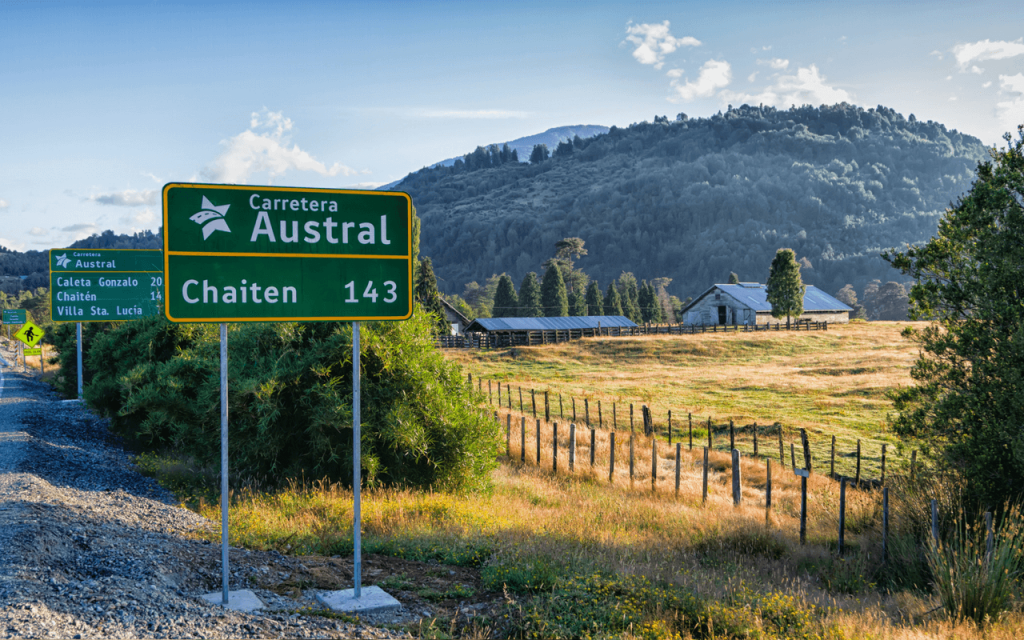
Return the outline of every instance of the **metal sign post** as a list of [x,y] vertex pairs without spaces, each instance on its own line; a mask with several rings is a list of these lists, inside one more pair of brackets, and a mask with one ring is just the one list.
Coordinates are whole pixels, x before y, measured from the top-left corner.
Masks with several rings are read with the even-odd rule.
[[352,329],[353,388],[353,468],[354,520],[354,596],[358,599],[361,595],[361,447],[361,402],[360,379],[361,375],[360,358],[360,322],[354,321]]
[[78,321],[76,328],[77,356],[77,398],[82,401],[83,395],[83,367],[82,344],[82,323]]
[[221,324],[222,603],[229,604],[228,507],[227,337],[226,322],[352,321],[353,325],[353,406],[354,596],[361,596],[361,511],[360,320],[407,320],[413,313],[412,252],[412,203],[406,193],[260,186],[169,183],[163,189],[164,252],[163,291],[166,318],[172,322],[216,322]]
[[229,494],[228,475],[228,402],[227,398],[228,382],[227,323],[220,323],[220,391],[221,413],[221,505],[222,543],[222,592],[224,605],[229,604],[229,569],[228,554],[229,544],[228,521],[228,498]]

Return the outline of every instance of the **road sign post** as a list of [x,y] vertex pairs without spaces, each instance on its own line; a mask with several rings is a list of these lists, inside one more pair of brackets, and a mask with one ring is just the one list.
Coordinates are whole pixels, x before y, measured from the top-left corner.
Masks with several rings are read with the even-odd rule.
[[279,187],[170,183],[163,188],[165,315],[172,322],[221,322],[222,406],[222,602],[228,605],[227,370],[227,322],[270,321],[352,321],[353,380],[354,597],[361,596],[360,320],[407,320],[413,313],[411,198],[405,193]]

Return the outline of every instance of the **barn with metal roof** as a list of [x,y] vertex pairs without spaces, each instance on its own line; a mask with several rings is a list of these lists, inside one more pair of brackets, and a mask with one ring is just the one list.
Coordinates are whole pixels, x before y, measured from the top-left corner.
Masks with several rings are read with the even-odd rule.
[[[773,323],[780,321],[771,316],[771,304],[767,301],[766,285],[758,283],[741,283],[737,284],[715,284],[683,308],[681,315],[683,323],[693,325],[743,325]],[[836,323],[847,323],[852,308],[812,285],[807,285],[803,301],[804,313],[793,321],[804,321]]]
[[466,332],[508,332],[531,331],[571,331],[619,328],[634,328],[638,326],[624,316],[574,316],[570,317],[539,317],[477,318],[466,328]]

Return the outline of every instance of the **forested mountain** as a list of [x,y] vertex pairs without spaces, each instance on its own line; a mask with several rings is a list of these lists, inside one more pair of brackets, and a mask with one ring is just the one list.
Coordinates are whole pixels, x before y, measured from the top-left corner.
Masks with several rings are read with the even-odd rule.
[[[13,293],[19,288],[27,290],[49,286],[49,255],[48,250],[37,251],[31,250],[24,252],[13,251],[0,246],[0,278],[29,276],[19,281],[5,279],[2,288],[9,293]],[[162,237],[159,232],[144,231],[133,234],[116,234],[112,231],[108,230],[76,242],[65,248],[120,249],[162,249]]]
[[659,117],[587,139],[576,138],[555,148],[550,159],[534,163],[468,160],[424,169],[406,177],[394,188],[411,193],[422,223],[421,253],[431,257],[443,293],[460,293],[466,283],[506,271],[517,282],[553,255],[555,242],[568,237],[582,237],[589,252],[576,265],[603,285],[626,270],[643,279],[673,278],[667,290],[681,297],[695,295],[734,272],[744,281],[764,281],[777,248],[792,247],[801,261],[804,281],[834,293],[849,282],[859,291],[871,280],[890,281],[899,275],[877,256],[885,248],[920,242],[933,235],[944,209],[971,186],[977,162],[989,157],[981,141],[932,121],[922,122],[881,106],[871,109],[842,105],[785,109],[743,106],[703,119]]

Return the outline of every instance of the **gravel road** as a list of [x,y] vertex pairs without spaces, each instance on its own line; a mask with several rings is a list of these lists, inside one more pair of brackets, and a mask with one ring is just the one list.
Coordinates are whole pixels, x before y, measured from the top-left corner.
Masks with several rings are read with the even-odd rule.
[[[198,539],[195,534],[215,525],[196,514],[176,506],[173,496],[133,469],[130,457],[100,419],[76,402],[63,401],[30,372],[12,369],[13,351],[0,343],[0,637],[108,638],[261,638],[268,637],[323,638],[343,637],[384,638],[409,637],[401,632],[369,625],[410,621],[410,611],[357,623],[317,614],[313,593],[298,592],[289,597],[259,587],[262,576],[308,570],[309,559],[289,558],[276,553],[232,549],[232,589],[251,588],[269,607],[250,615],[203,602],[198,595],[220,589],[219,547]],[[336,575],[339,588],[344,588],[345,571],[328,560],[315,569]]]

